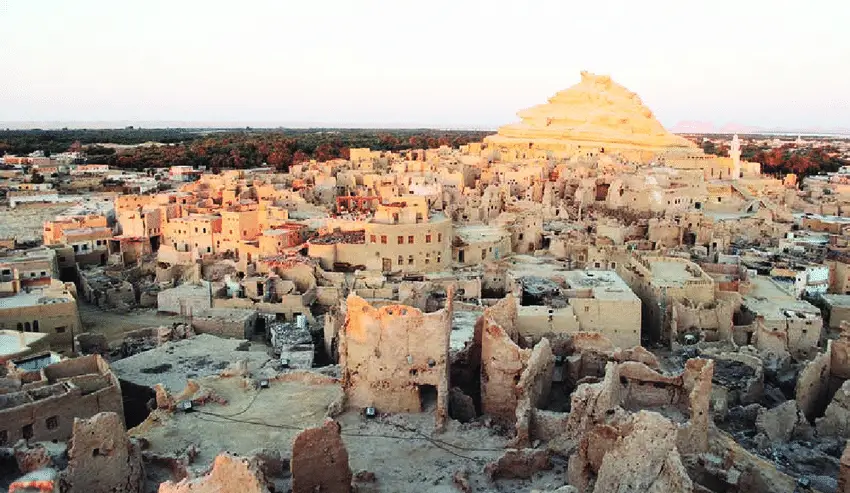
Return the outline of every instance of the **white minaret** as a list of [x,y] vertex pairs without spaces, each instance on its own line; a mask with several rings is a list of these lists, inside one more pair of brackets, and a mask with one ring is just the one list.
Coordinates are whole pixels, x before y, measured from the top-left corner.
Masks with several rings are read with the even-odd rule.
[[735,134],[732,140],[730,149],[729,154],[732,159],[731,179],[736,180],[741,176],[741,170],[740,155],[741,157],[740,141],[737,134]]

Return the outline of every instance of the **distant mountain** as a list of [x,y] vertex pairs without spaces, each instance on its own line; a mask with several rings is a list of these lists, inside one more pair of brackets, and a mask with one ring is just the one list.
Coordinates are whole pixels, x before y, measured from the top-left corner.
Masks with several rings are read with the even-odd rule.
[[837,135],[850,136],[850,129],[839,127],[834,128],[820,127],[809,127],[791,128],[751,126],[733,122],[727,123],[719,127],[712,122],[694,121],[682,121],[669,128],[671,132],[679,134],[768,134],[795,135]]
[[716,133],[716,129],[713,123],[701,121],[680,121],[669,130],[674,133],[685,134],[703,134]]

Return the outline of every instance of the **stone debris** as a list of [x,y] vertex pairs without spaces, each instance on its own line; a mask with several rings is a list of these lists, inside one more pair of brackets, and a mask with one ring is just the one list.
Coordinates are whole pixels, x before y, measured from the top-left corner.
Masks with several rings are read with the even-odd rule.
[[50,468],[43,468],[28,473],[21,477],[10,483],[8,493],[60,493],[60,483],[58,478],[59,474],[57,470]]
[[788,442],[800,427],[806,425],[805,418],[800,410],[798,409],[796,401],[791,400],[784,403],[770,410],[763,410],[758,416],[755,423],[756,428],[760,433],[764,433],[768,441],[777,443]]
[[274,354],[286,368],[299,369],[310,369],[313,365],[315,351],[313,337],[307,325],[300,326],[293,322],[275,322],[267,322],[267,330],[270,335],[270,343]]
[[471,397],[463,393],[463,391],[456,387],[454,387],[450,390],[449,399],[449,416],[453,419],[458,421],[464,423],[474,420],[477,416],[474,402]]
[[826,409],[824,415],[816,420],[816,426],[819,435],[824,436],[832,436],[846,439],[850,439],[850,380],[846,380],[843,384],[836,392]]
[[57,457],[52,454],[44,444],[38,443],[28,446],[26,442],[22,440],[14,446],[14,454],[17,465],[20,472],[25,474],[45,468],[52,468]]
[[553,466],[550,452],[545,450],[531,449],[508,449],[502,457],[486,466],[485,471],[488,477],[494,480],[499,479],[530,479],[535,473],[551,469]]
[[472,493],[472,488],[469,481],[468,472],[465,470],[458,470],[453,473],[452,478],[452,482],[460,492],[464,493]]

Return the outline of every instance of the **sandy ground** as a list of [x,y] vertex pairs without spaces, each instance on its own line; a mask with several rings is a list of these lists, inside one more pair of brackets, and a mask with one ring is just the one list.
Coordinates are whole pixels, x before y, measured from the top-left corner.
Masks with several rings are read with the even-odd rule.
[[186,317],[157,314],[156,310],[148,309],[136,309],[124,312],[116,311],[105,311],[80,299],[77,304],[84,330],[90,332],[105,334],[110,342],[120,341],[126,332],[148,327],[156,327],[164,325],[170,325],[175,322],[184,322]]
[[0,238],[16,237],[19,242],[30,241],[42,241],[43,222],[54,219],[56,215],[69,208],[69,203],[61,204],[22,204],[13,209],[5,206],[0,208]]
[[[465,425],[452,421],[444,433],[434,433],[434,417],[429,414],[404,414],[368,419],[353,410],[338,417],[349,456],[350,466],[354,473],[365,470],[375,473],[377,482],[361,485],[359,491],[402,492],[458,492],[451,479],[456,471],[467,470],[474,491],[527,492],[534,487],[557,487],[566,483],[566,463],[556,463],[554,469],[537,475],[532,481],[502,480],[491,482],[483,473],[485,465],[503,454],[507,440],[488,428],[476,425]],[[343,395],[339,384],[308,384],[296,382],[272,382],[269,389],[246,388],[239,378],[204,379],[204,383],[229,402],[225,405],[210,403],[191,413],[162,414],[131,431],[132,435],[145,437],[150,443],[150,452],[163,455],[180,454],[191,446],[197,447],[200,453],[190,469],[199,473],[205,471],[218,452],[225,451],[244,455],[261,448],[278,451],[285,457],[290,457],[292,442],[301,429],[322,424],[329,406]],[[167,472],[160,468],[148,467],[149,492],[156,491],[155,484],[166,479]],[[276,482],[282,491],[286,491],[288,480],[279,478]]]

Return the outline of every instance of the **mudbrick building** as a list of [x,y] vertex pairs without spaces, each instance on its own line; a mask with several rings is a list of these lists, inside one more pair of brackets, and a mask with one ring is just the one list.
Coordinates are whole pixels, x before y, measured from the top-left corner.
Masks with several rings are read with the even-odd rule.
[[56,362],[35,371],[13,370],[5,375],[3,392],[0,396],[0,446],[12,446],[19,440],[43,441],[66,440],[71,437],[75,418],[87,418],[101,412],[114,412],[123,422],[123,404],[120,384],[106,361],[99,356],[94,355]]
[[[850,156],[846,142],[737,136],[687,138],[667,131],[639,97],[607,76],[582,73],[579,81],[478,143],[398,152],[350,148],[348,159],[299,162],[286,169],[205,170],[167,164],[138,173],[99,165],[61,164],[40,156],[12,157],[0,177],[8,202],[0,230],[0,488],[18,491],[173,493],[302,491],[617,492],[750,493],[847,492],[850,487],[850,335],[846,297],[850,288],[850,169],[812,177],[769,176],[743,158],[748,146],[790,153],[827,147],[832,156]],[[30,180],[35,164],[58,175],[43,185]]]

